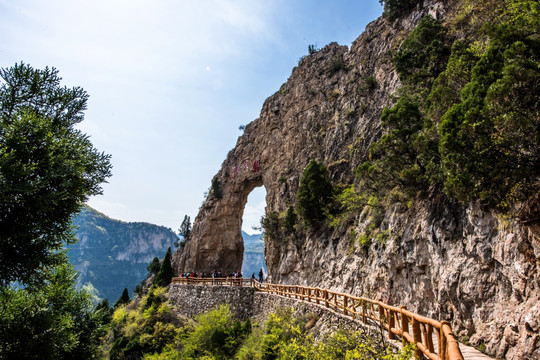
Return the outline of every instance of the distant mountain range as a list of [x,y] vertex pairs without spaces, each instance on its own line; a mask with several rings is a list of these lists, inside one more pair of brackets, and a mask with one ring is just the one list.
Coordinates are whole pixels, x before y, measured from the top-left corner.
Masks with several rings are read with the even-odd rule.
[[87,206],[74,220],[78,242],[70,247],[68,254],[71,262],[80,273],[78,281],[79,286],[91,283],[98,291],[98,297],[108,299],[110,303],[116,301],[120,296],[125,287],[131,292],[147,275],[147,267],[154,257],[162,258],[169,246],[174,250],[174,244],[178,236],[170,229],[162,226],[140,222],[125,222],[113,219]]
[[[125,222],[112,219],[90,207],[86,206],[74,220],[76,228],[76,237],[79,241],[69,247],[68,255],[71,262],[79,272],[78,287],[91,284],[97,292],[97,297],[109,299],[109,303],[114,303],[120,296],[125,287],[131,292],[148,274],[147,267],[154,257],[162,258],[169,246],[174,250],[174,244],[178,236],[170,228],[142,222]],[[264,249],[263,234],[250,235],[242,231],[245,250],[242,270],[244,277],[250,277],[254,272],[257,277],[260,268],[267,272],[264,262]]]

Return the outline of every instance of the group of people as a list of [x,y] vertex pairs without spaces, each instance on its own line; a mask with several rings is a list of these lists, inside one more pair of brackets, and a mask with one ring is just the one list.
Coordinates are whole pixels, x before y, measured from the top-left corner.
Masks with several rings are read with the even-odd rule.
[[[181,273],[180,276],[182,278],[214,278],[218,279],[223,278],[242,278],[242,274],[240,270],[227,275],[223,275],[221,271],[215,271],[215,270],[210,273],[200,272],[202,273],[193,272],[189,272]],[[262,267],[258,274],[258,281],[263,283],[264,277],[264,273]],[[252,279],[256,279],[254,272],[252,275]]]
[[181,272],[180,277],[185,278],[242,278],[242,274],[240,271],[231,273],[232,274],[225,275],[220,271],[215,271],[215,270],[210,273],[200,272],[202,273],[192,272],[188,272],[182,273]]

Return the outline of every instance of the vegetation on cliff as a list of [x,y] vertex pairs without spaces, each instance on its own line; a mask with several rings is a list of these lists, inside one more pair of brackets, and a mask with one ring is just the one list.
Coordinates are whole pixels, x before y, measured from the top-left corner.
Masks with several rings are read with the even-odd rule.
[[[383,111],[380,121],[385,134],[370,147],[370,160],[358,167],[359,191],[373,191],[379,198],[388,200],[389,194],[398,194],[405,200],[429,188],[441,189],[449,196],[464,202],[480,200],[483,204],[526,221],[538,216],[535,206],[539,188],[540,165],[539,140],[540,110],[538,101],[540,72],[540,27],[538,2],[509,0],[486,2],[479,15],[461,13],[445,27],[427,14],[403,43],[394,57],[394,63],[403,84],[399,98],[394,106]],[[458,21],[472,21],[489,14],[493,15],[491,21],[464,39],[455,34]]]
[[[394,94],[393,105],[383,109],[380,118],[381,134],[370,144],[368,153],[358,162],[354,172],[354,181],[332,184],[323,164],[312,160],[303,172],[294,201],[282,212],[269,211],[262,223],[267,236],[273,239],[292,239],[297,242],[309,231],[324,231],[324,225],[330,225],[329,231],[349,231],[349,235],[359,243],[368,247],[374,240],[383,243],[391,234],[392,229],[384,229],[382,223],[386,209],[397,204],[407,209],[415,200],[435,195],[455,203],[479,202],[484,208],[526,223],[536,221],[540,215],[538,204],[540,185],[540,101],[540,40],[539,3],[521,0],[490,1],[479,4],[468,0],[448,7],[452,9],[443,23],[428,14],[424,15],[415,28],[398,41],[388,54],[401,82],[401,88]],[[420,1],[383,1],[386,17],[390,20],[410,13]],[[327,165],[332,167],[346,158]],[[354,152],[355,142],[349,150]],[[296,214],[304,221],[297,221]]]

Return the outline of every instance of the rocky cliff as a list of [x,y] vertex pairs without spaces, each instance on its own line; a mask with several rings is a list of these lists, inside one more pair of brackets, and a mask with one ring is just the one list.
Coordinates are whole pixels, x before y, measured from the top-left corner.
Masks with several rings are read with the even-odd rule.
[[[337,227],[322,225],[313,229],[298,224],[294,235],[278,233],[265,238],[265,257],[271,281],[324,287],[404,305],[416,312],[451,322],[454,330],[459,337],[495,356],[516,359],[540,358],[540,228],[537,220],[524,221],[514,220],[477,201],[459,201],[432,187],[406,203],[400,202],[385,206],[377,221],[378,235],[367,241],[358,241],[356,234],[365,233],[372,222],[368,206]],[[442,23],[461,24],[452,34],[456,38],[469,36],[479,25],[463,20],[468,16],[465,12],[478,10],[471,1],[438,1],[430,0],[392,20],[381,18],[371,23],[350,48],[331,44],[301,60],[286,83],[264,103],[260,117],[248,125],[234,148],[230,151],[213,181],[213,186],[194,223],[193,236],[183,249],[174,255],[176,271],[233,271],[241,267],[243,248],[240,230],[243,212],[249,193],[257,186],[266,188],[267,215],[273,213],[281,220],[289,207],[297,203],[297,193],[304,169],[313,158],[319,160],[328,168],[332,183],[344,186],[355,182],[355,169],[370,157],[370,147],[384,132],[380,119],[384,108],[393,105],[403,84],[394,66],[393,56],[424,15],[429,14]]]

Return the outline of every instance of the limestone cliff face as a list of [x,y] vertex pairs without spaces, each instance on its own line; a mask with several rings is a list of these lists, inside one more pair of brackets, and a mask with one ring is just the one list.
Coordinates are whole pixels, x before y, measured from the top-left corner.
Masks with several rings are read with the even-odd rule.
[[[374,242],[367,247],[358,245],[348,237],[349,229],[307,231],[298,237],[265,240],[265,257],[271,281],[324,287],[404,305],[415,312],[450,321],[456,333],[476,346],[483,344],[490,354],[509,359],[540,358],[540,230],[539,226],[501,221],[497,213],[484,210],[477,204],[459,204],[439,193],[405,207],[396,206],[386,210],[380,227],[388,233],[385,243]],[[264,103],[260,117],[248,125],[234,148],[229,153],[216,177],[220,181],[221,199],[212,190],[195,220],[192,239],[173,257],[177,271],[236,271],[241,268],[243,249],[241,226],[243,211],[248,195],[255,187],[264,186],[267,192],[267,212],[283,213],[294,203],[303,171],[312,158],[321,161],[328,167],[334,183],[351,184],[355,168],[367,159],[369,146],[381,136],[380,117],[383,108],[392,104],[392,96],[401,85],[392,64],[390,54],[418,22],[424,13],[428,13],[443,21],[456,5],[454,1],[424,1],[424,8],[418,8],[404,18],[391,22],[381,18],[372,22],[350,48],[331,44],[302,60],[282,87]],[[361,213],[353,222],[357,231],[368,225]]]

